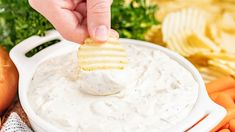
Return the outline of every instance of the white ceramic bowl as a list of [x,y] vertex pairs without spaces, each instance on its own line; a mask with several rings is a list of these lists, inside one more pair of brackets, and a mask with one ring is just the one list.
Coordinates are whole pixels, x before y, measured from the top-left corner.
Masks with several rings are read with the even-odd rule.
[[[34,112],[29,103],[27,96],[27,91],[34,73],[38,65],[45,60],[55,56],[61,55],[78,49],[79,45],[65,40],[55,31],[49,31],[45,37],[33,36],[27,39],[16,46],[11,50],[10,55],[11,58],[14,62],[19,72],[19,96],[21,104],[28,117],[31,124],[34,130],[40,132],[56,132],[60,130],[41,118]],[[187,130],[191,128],[189,131],[201,132],[208,131],[218,124],[226,114],[226,110],[220,106],[214,103],[209,97],[206,91],[204,83],[199,73],[193,65],[185,59],[179,55],[165,48],[146,42],[134,40],[126,39],[120,39],[121,43],[129,43],[137,45],[141,47],[146,47],[162,51],[170,57],[178,62],[183,66],[189,71],[190,71],[195,79],[199,85],[198,93],[198,97],[196,102],[192,110],[188,116],[183,120],[176,125],[169,129],[169,131],[180,132]],[[50,41],[56,39],[62,40],[56,44],[49,47],[41,51],[32,57],[30,58],[26,57],[25,54],[32,49],[43,43]],[[193,125],[203,118],[205,117],[201,122],[194,126]]]

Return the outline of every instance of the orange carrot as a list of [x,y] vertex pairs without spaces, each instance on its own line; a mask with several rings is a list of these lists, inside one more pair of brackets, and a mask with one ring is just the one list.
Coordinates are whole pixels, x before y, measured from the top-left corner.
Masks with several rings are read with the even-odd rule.
[[227,123],[222,127],[220,128],[222,129],[229,129],[229,123]]
[[227,76],[219,79],[206,84],[207,92],[209,93],[216,92],[231,88],[231,87],[235,87],[235,80],[234,78],[230,76]]
[[228,89],[224,91],[223,92],[229,95],[233,98],[235,98],[235,87]]
[[229,121],[229,129],[233,132],[235,132],[235,119],[233,119]]
[[219,130],[219,132],[235,132],[235,102],[234,104],[235,96],[235,79],[229,76],[228,77],[224,77],[210,83],[206,84],[207,91],[209,94],[210,98],[218,104],[226,108],[228,113],[227,114],[223,120],[211,131],[214,132]]
[[228,112],[224,119],[213,129],[211,130],[213,131],[217,131],[232,119],[234,119],[235,117],[235,109],[227,109],[227,113]]
[[216,103],[226,108],[226,109],[235,108],[235,105],[232,97],[229,95],[223,92],[221,92],[217,97],[215,101]]
[[217,132],[230,132],[230,130],[228,129],[222,129]]
[[230,96],[234,99],[235,99],[235,87],[233,87],[222,91],[210,93],[209,95],[212,100],[215,101],[219,94],[224,93],[229,95]]
[[221,92],[212,92],[214,93],[210,93],[209,96],[214,102],[218,96],[220,93]]

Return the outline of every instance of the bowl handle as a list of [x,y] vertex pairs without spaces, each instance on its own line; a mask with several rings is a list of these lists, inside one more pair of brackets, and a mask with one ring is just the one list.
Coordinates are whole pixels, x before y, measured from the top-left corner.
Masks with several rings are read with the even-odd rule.
[[26,55],[25,54],[36,47],[46,42],[57,39],[62,40],[63,40],[59,33],[54,30],[53,30],[46,32],[46,35],[41,37],[39,36],[33,36],[21,42],[14,47],[10,52],[10,56],[13,61],[18,69],[18,70],[30,68],[29,64],[33,57],[26,57]]
[[199,122],[189,130],[187,131],[190,132],[199,132],[203,130],[201,129],[208,131],[208,132],[220,122],[225,116],[227,112],[226,111],[222,106],[220,106],[217,104],[211,101],[210,105],[204,107],[207,107],[209,109],[208,112],[207,116]]

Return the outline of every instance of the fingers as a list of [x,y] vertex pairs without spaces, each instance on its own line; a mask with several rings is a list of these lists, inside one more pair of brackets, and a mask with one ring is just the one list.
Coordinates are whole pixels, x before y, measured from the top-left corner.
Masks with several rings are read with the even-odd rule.
[[84,40],[89,36],[88,33],[86,24],[84,24],[83,17],[81,14],[75,11],[72,12],[72,11],[64,9],[60,9],[62,10],[57,11],[56,18],[53,18],[49,19],[54,26],[60,33],[65,39],[75,42],[79,43],[83,43]]
[[119,33],[116,31],[112,29],[111,29],[110,33],[110,37],[119,38]]
[[[71,10],[76,8],[72,0],[63,1],[53,0],[46,0],[42,2],[37,0],[29,0],[30,5],[36,10],[49,20],[59,33],[66,39],[77,43],[81,43],[89,36],[88,33],[86,24],[83,20],[83,16],[79,13],[76,11]],[[79,1],[81,0],[77,0],[77,2]]]
[[86,2],[81,2],[83,3],[79,3],[76,8],[75,10],[79,12],[79,14],[80,12],[82,16],[87,16],[87,7]]
[[87,0],[87,3],[85,3],[85,0],[60,0],[62,1],[54,0],[46,0],[42,1],[36,0],[29,0],[30,5],[48,19],[60,34],[66,39],[74,42],[81,43],[89,36],[93,39],[97,41],[103,42],[107,40],[109,36],[113,37],[117,37],[119,36],[117,32],[111,29],[111,17],[110,8],[112,0]]
[[97,41],[103,42],[107,40],[110,33],[111,21],[111,15],[110,11],[111,5],[111,1],[109,0],[87,0],[87,17],[88,31],[90,35],[91,38]]

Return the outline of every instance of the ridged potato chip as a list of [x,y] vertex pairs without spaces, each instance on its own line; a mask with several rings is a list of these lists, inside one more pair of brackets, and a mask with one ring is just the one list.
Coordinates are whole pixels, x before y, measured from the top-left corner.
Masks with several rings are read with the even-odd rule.
[[162,22],[169,13],[180,11],[180,10],[190,8],[196,8],[202,10],[206,10],[204,11],[209,12],[214,14],[218,14],[221,10],[215,3],[216,0],[151,0],[151,2],[159,6],[159,10],[157,10],[155,16],[157,19],[158,20]]
[[213,53],[213,51],[216,52],[220,52],[221,48],[215,43],[209,39],[209,38],[204,35],[200,34],[193,34],[189,36],[188,39],[189,44],[193,46],[191,47],[194,47],[200,49],[210,49]]
[[85,41],[84,45],[81,45],[78,50],[78,58],[79,66],[82,70],[89,71],[98,70],[102,70],[113,69],[120,70],[124,69],[128,62],[128,60],[127,55],[125,50],[122,46],[118,41],[118,39],[110,38],[107,42],[103,43],[98,43],[90,39],[85,40]]
[[218,44],[217,42],[218,36],[219,38],[220,32],[221,32],[217,26],[217,24],[215,23],[208,25],[206,29],[206,34],[208,37],[209,38],[213,41]]
[[233,54],[228,55],[227,53],[221,52],[217,53],[219,52],[200,52],[196,54],[193,56],[198,56],[203,58],[214,59],[221,59],[231,61],[235,61],[235,55]]
[[215,61],[225,65],[229,67],[234,70],[235,70],[235,61],[232,61],[220,59],[218,59],[214,60],[216,59],[212,60],[213,61]]
[[203,78],[205,82],[205,83],[210,82],[212,81],[228,75],[230,75],[223,72],[220,71],[222,70],[219,70],[214,67],[210,67],[212,66],[208,67],[199,67],[198,69]]
[[209,58],[199,55],[195,55],[197,54],[194,55],[186,58],[197,67],[207,67],[208,66],[208,62]]
[[[187,43],[186,39],[181,39],[181,37],[177,35],[173,36],[172,35],[171,40],[170,38],[167,42],[167,46],[168,48],[173,50],[184,56],[189,56],[195,53],[195,49],[191,48],[188,44],[187,46]],[[182,46],[183,45],[185,46]]]
[[217,2],[217,7],[218,5],[221,9],[222,8],[223,11],[235,12],[235,8],[233,7],[235,7],[235,3],[234,0],[224,0],[221,2]]
[[[197,45],[192,44],[192,41],[188,41],[188,38],[196,33],[196,37],[191,37],[191,39],[197,39],[198,42],[200,42],[198,38],[199,35],[201,40],[201,36],[205,34],[205,29],[207,21],[206,18],[206,14],[201,10],[192,8],[188,8],[177,12],[171,13],[167,15],[163,22],[162,26],[162,30],[163,38],[164,41],[170,49],[175,50],[181,54],[182,55],[187,57],[198,52],[207,51],[211,49],[212,48],[207,45],[211,45],[211,43],[207,44],[209,40],[206,40],[207,43],[203,43],[205,42],[205,40],[201,41],[200,45],[204,45],[204,47],[201,46],[201,48],[196,46]],[[214,47],[213,47],[213,49],[218,49]]]
[[219,37],[216,39],[217,43],[219,43],[221,47],[225,52],[229,54],[233,54],[234,56],[235,52],[235,32],[234,34],[225,32],[221,32]]
[[[233,33],[235,33],[235,12],[224,12],[221,17],[221,19],[219,19],[218,23],[221,29],[228,32]],[[234,7],[235,9],[235,4]]]
[[161,25],[154,25],[154,27],[153,25],[145,35],[145,40],[155,43],[159,45],[163,46],[167,45],[163,42],[163,36],[161,30],[162,26],[161,28]]
[[216,67],[221,70],[221,72],[232,75],[235,77],[235,62],[233,61],[227,61],[216,59],[218,60],[213,59],[215,60],[209,60],[209,64],[212,66]]

